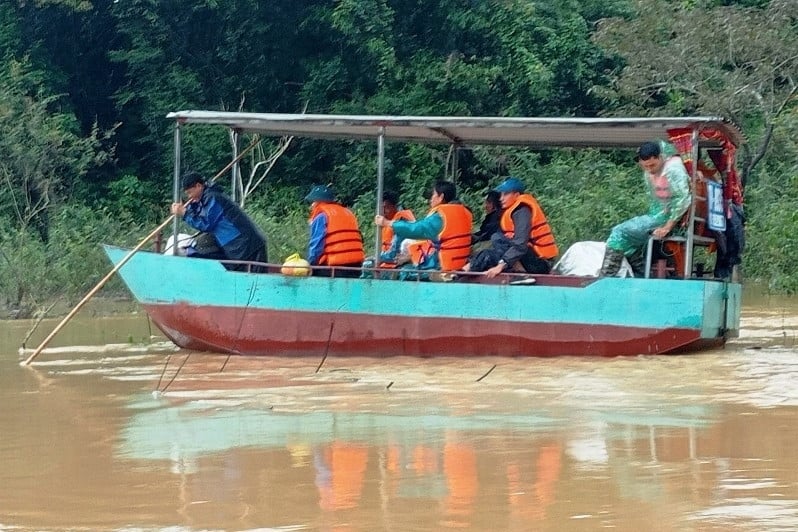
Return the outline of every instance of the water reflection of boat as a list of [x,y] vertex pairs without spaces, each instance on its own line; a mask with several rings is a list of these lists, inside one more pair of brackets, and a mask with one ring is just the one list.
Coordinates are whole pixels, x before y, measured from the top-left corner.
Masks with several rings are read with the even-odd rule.
[[328,412],[286,413],[254,408],[219,409],[211,402],[189,402],[158,409],[160,403],[143,401],[135,406],[143,410],[135,414],[122,432],[119,455],[134,459],[169,460],[178,452],[183,456],[194,457],[241,447],[284,448],[300,444],[306,446],[320,445],[334,441],[367,441],[373,444],[384,444],[408,441],[441,440],[445,431],[463,431],[514,430],[532,433],[551,429],[563,421],[543,414],[492,414],[461,416],[438,413],[414,415],[396,415],[356,412]]
[[[478,276],[452,282],[418,283],[389,280],[285,277],[275,273],[259,275],[226,270],[220,263],[141,252],[119,270],[124,282],[165,334],[183,348],[249,355],[295,355],[321,353],[377,356],[398,355],[433,356],[523,355],[527,356],[655,354],[696,350],[720,345],[738,333],[740,309],[740,284],[706,277],[702,268],[693,268],[693,246],[715,241],[702,230],[698,193],[694,195],[686,234],[678,244],[684,255],[682,277],[691,279],[595,278],[556,275],[532,276],[504,274],[494,281]],[[378,163],[382,165],[384,141],[508,146],[634,148],[650,138],[678,138],[686,159],[697,161],[700,148],[710,155],[723,179],[736,175],[733,169],[735,148],[743,139],[738,129],[717,117],[594,119],[323,116],[185,111],[170,114],[179,129],[189,124],[206,124],[230,128],[234,136],[249,133],[379,141]],[[128,250],[106,247],[110,260],[119,265]],[[377,192],[383,189],[379,170]],[[486,301],[501,301],[501,305],[485,305]],[[649,256],[646,272],[654,270]],[[177,156],[175,176],[181,172]],[[697,184],[699,174],[691,167]]]
[[[188,401],[142,399],[130,406],[134,412],[120,434],[115,455],[150,469],[150,461],[168,461],[171,469],[191,491],[202,491],[185,497],[206,500],[224,484],[245,474],[281,481],[289,475],[300,479],[290,496],[308,502],[314,496],[322,518],[379,506],[385,520],[406,524],[416,505],[436,502],[440,528],[473,527],[490,530],[491,523],[481,522],[480,514],[495,515],[485,504],[505,506],[500,530],[523,530],[550,517],[555,503],[571,489],[585,489],[578,481],[585,476],[616,479],[620,485],[611,487],[627,498],[655,504],[664,497],[662,482],[650,468],[661,462],[682,463],[689,448],[691,463],[695,462],[695,432],[711,424],[715,413],[710,406],[664,405],[631,408],[621,401],[578,412],[570,402],[544,412],[513,413],[453,414],[438,406],[423,414],[391,415],[371,412],[317,411],[276,411],[250,403],[205,395]],[[492,494],[482,491],[489,486]]]

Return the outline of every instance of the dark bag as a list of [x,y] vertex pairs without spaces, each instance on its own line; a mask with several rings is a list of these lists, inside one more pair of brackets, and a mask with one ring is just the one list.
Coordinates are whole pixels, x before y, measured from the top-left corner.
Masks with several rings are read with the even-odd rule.
[[200,232],[195,237],[195,242],[193,246],[196,251],[197,252],[203,255],[213,255],[222,253],[222,250],[218,244],[213,234],[204,232]]

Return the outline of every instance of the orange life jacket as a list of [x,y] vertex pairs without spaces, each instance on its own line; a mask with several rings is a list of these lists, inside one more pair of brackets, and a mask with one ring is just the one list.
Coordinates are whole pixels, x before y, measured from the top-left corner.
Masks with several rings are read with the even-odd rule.
[[312,210],[310,218],[311,221],[322,212],[327,216],[327,229],[324,240],[324,247],[318,263],[321,265],[336,266],[362,263],[365,257],[362,239],[356,218],[350,210],[337,203],[317,203]]
[[504,210],[500,222],[500,227],[504,234],[509,238],[514,237],[514,224],[512,218],[512,214],[519,206],[524,205],[530,208],[532,214],[530,235],[527,244],[535,253],[539,258],[546,259],[551,259],[557,256],[558,250],[554,240],[553,234],[544,214],[537,201],[534,197],[528,194],[521,194],[513,205]]
[[411,245],[409,249],[413,263],[417,265],[421,263],[424,257],[434,250],[438,251],[439,262],[443,271],[452,271],[461,269],[468,261],[471,245],[471,235],[473,219],[470,211],[463,204],[441,204],[430,210],[429,215],[437,212],[443,220],[443,226],[436,242],[424,241]]
[[[382,251],[386,252],[390,250],[394,234],[393,229],[389,226],[384,226],[382,229]],[[411,211],[407,209],[404,209],[397,212],[391,220],[396,221],[398,220],[415,221],[415,217]]]

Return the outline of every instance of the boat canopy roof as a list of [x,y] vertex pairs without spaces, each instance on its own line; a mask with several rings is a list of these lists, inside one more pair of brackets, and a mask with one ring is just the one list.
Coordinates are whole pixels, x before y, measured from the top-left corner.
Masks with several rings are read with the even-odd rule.
[[[301,137],[348,140],[355,139],[377,139],[382,135],[389,141],[436,144],[525,146],[539,148],[573,147],[620,148],[636,148],[640,143],[656,138],[668,139],[668,131],[675,129],[715,130],[737,147],[745,141],[740,128],[728,120],[718,116],[621,118],[482,117],[384,116],[303,114],[256,113],[187,110],[168,113],[167,118],[175,119],[179,124],[197,124],[222,125],[243,133],[255,133],[272,136],[291,135]],[[704,148],[721,148],[721,143],[715,138],[700,138],[699,145]]]

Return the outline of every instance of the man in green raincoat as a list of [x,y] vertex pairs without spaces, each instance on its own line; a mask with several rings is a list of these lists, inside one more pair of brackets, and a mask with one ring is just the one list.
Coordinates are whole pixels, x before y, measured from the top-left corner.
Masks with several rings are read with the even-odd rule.
[[613,276],[617,274],[625,257],[629,259],[635,270],[640,270],[643,249],[650,236],[662,238],[669,234],[691,204],[691,198],[688,173],[681,159],[673,145],[661,140],[643,143],[637,150],[638,162],[644,172],[644,180],[649,197],[649,212],[614,226],[606,243],[606,250],[601,271],[601,276]]

